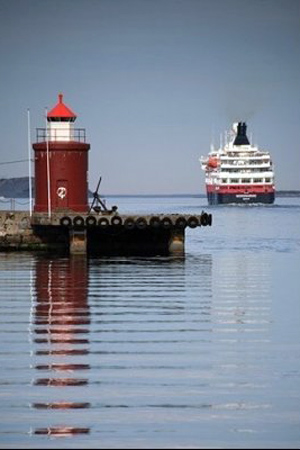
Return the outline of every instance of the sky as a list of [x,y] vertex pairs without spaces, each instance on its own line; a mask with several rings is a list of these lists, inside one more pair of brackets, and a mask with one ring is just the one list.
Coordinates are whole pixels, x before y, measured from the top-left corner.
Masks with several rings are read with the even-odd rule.
[[200,168],[199,157],[209,152],[211,143],[219,144],[219,136],[236,121],[245,121],[248,126],[248,134],[260,148],[270,151],[275,167],[277,189],[300,189],[300,0],[0,0],[0,112],[1,134],[0,178],[28,176],[28,163],[2,164],[9,162],[28,158],[27,110],[30,109],[31,140],[36,141],[36,128],[45,126],[45,108],[53,108],[61,91],[64,95],[64,102],[77,114],[76,127],[85,128],[91,148],[89,155],[89,186],[93,191],[102,175],[101,194],[201,194],[205,192],[204,173]]

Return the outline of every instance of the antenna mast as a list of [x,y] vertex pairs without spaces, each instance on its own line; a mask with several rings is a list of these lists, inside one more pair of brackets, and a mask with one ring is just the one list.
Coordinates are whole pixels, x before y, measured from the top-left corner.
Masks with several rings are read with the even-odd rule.
[[48,214],[49,220],[51,217],[51,192],[50,187],[51,189],[50,176],[50,167],[49,148],[49,141],[48,130],[47,111],[47,106],[45,109],[46,133],[46,143],[47,163],[47,185],[48,205]]
[[32,217],[32,183],[31,164],[31,142],[30,123],[30,111],[31,110],[27,109],[27,123],[28,131],[27,129],[28,139],[28,160],[29,180],[29,209],[30,217]]

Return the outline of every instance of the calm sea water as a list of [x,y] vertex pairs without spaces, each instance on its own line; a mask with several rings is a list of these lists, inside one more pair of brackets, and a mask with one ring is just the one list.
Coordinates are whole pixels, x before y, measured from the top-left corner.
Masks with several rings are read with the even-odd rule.
[[198,213],[203,209],[213,213],[214,226],[186,231],[186,258],[121,258],[97,259],[49,257],[30,254],[0,254],[0,312],[1,398],[0,444],[1,448],[254,448],[300,448],[300,198],[278,198],[274,206],[236,207],[207,207],[205,198],[109,198],[109,203],[119,205],[120,212],[169,212]]

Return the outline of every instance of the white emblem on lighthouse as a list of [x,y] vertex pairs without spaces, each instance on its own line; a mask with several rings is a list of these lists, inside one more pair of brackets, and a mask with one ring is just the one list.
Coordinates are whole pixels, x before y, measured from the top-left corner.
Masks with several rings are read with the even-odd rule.
[[57,194],[60,199],[64,199],[65,198],[67,193],[67,189],[64,187],[59,187],[57,190]]

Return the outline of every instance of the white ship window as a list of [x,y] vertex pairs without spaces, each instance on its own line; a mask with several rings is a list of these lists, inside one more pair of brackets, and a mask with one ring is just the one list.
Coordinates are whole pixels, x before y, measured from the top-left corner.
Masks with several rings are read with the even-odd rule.
[[250,180],[247,178],[242,178],[241,181],[243,183],[248,183]]
[[228,180],[226,178],[222,178],[222,183],[227,184]]
[[263,180],[260,178],[254,178],[253,182],[254,180],[254,183],[261,183]]
[[271,178],[265,178],[265,182],[271,182]]
[[232,183],[239,183],[239,179],[234,178],[229,181]]

